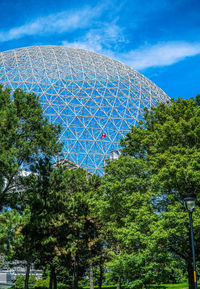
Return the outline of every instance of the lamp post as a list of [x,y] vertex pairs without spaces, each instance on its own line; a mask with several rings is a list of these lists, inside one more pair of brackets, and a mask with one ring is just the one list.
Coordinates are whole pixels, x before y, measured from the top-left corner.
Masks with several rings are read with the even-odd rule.
[[197,289],[197,284],[196,269],[195,252],[194,242],[193,225],[192,215],[195,205],[195,200],[196,200],[195,196],[191,195],[189,195],[184,198],[184,203],[185,207],[187,210],[189,214],[190,225],[191,241],[192,253],[193,261],[193,265],[194,283],[194,288]]

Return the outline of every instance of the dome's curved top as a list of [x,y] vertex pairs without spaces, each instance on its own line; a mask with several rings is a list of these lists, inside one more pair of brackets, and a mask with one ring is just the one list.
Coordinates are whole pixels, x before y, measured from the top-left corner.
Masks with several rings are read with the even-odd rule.
[[39,95],[45,114],[50,121],[61,124],[63,128],[61,138],[64,143],[64,150],[65,156],[77,164],[81,166],[85,167],[94,172],[101,172],[105,159],[108,158],[110,152],[118,148],[120,139],[127,133],[131,126],[136,124],[138,120],[142,117],[143,108],[152,106],[159,102],[164,102],[170,98],[151,81],[133,69],[117,61],[105,56],[89,51],[61,46],[34,46],[6,51],[0,53],[0,82],[6,86],[14,89],[18,87],[26,91],[32,91]]

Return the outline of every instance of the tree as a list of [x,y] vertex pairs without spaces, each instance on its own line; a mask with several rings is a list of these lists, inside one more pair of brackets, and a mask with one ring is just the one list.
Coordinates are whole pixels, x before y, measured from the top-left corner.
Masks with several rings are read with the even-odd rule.
[[22,233],[23,227],[29,222],[30,216],[30,211],[27,207],[22,214],[18,213],[16,209],[6,211],[1,214],[0,238],[1,243],[0,252],[4,254],[8,263],[9,261],[12,266],[12,262],[17,260],[23,263],[27,262],[26,263],[26,277],[24,280],[24,288],[28,288],[29,280],[29,276],[31,264],[35,261],[35,257],[30,236],[24,235]]
[[34,94],[26,93],[18,89],[12,95],[10,90],[8,89],[3,90],[2,86],[0,86],[0,210],[4,206],[12,206],[15,201],[15,193],[19,193],[21,190],[21,180],[23,176],[23,170],[31,172],[32,168],[39,160],[45,156],[51,157],[57,154],[61,151],[61,144],[58,139],[60,131],[60,127],[49,123],[43,116],[42,109],[39,103],[38,97]]
[[[9,234],[7,243],[8,247],[9,259],[27,260],[27,277],[25,283],[27,289],[29,275],[30,265],[35,259],[34,253],[31,244],[30,234],[23,234],[24,227],[29,223],[23,212],[27,212],[28,207],[27,198],[28,189],[30,190],[32,183],[27,181],[27,176],[31,175],[35,172],[35,168],[42,160],[47,159],[50,164],[53,157],[60,153],[62,146],[59,140],[60,127],[49,123],[43,116],[42,108],[39,103],[39,98],[34,94],[26,93],[18,89],[12,95],[9,89],[4,90],[0,85],[0,209],[2,210],[3,207],[16,208],[18,211],[5,212],[10,217],[6,220],[3,220],[2,229],[15,226],[13,230],[8,230]],[[14,222],[18,217],[18,223]],[[29,217],[32,215],[29,210]],[[20,217],[19,211],[22,215]]]
[[[58,218],[57,231],[58,229],[57,239],[59,247],[61,264],[68,267],[69,274],[72,278],[72,288],[76,289],[78,286],[78,282],[85,272],[91,263],[91,257],[93,257],[94,247],[96,248],[95,233],[97,230],[95,222],[90,210],[90,200],[94,198],[96,189],[99,184],[99,178],[94,175],[88,179],[85,170],[81,169],[72,170],[60,168],[58,168],[53,176],[51,180],[55,186],[51,186],[51,188],[54,192],[55,196],[54,204],[57,217],[54,218],[54,222]],[[60,216],[62,221],[60,224]]]
[[78,282],[88,266],[88,260],[91,256],[91,241],[94,228],[94,222],[90,215],[89,200],[92,196],[95,187],[99,177],[93,176],[88,181],[84,169],[71,170],[61,167],[53,168],[47,159],[42,159],[35,168],[34,174],[27,177],[26,180],[29,185],[29,189],[26,195],[27,198],[25,202],[29,205],[31,213],[30,220],[20,232],[31,239],[31,250],[35,250],[36,262],[41,266],[48,267],[50,271],[50,287],[56,289],[57,285],[57,279],[62,278],[61,273],[65,271],[66,276],[71,280],[67,280],[73,288],[77,288]]
[[113,161],[108,164],[105,169],[105,174],[102,181],[102,185],[100,189],[101,194],[96,204],[103,226],[102,229],[104,235],[105,245],[110,252],[110,260],[107,265],[109,269],[109,275],[113,281],[117,282],[119,288],[121,283],[128,282],[128,287],[137,287],[154,282],[169,281],[169,275],[176,279],[179,277],[175,268],[178,262],[175,261],[171,253],[164,249],[157,241],[156,233],[158,233],[157,227],[160,217],[155,210],[153,200],[156,195],[149,187],[149,179],[150,175],[146,163],[142,160],[126,156],[122,156],[117,160]]
[[[183,198],[189,193],[194,193],[197,198],[197,206],[194,213],[194,228],[195,242],[198,242],[200,225],[199,214],[199,205],[200,195],[199,193],[200,183],[200,117],[199,96],[196,100],[192,98],[188,100],[182,99],[173,100],[167,103],[163,103],[146,111],[144,116],[144,120],[136,127],[132,127],[131,131],[121,143],[124,148],[123,153],[130,156],[134,159],[144,162],[149,174],[149,185],[156,195],[151,199],[156,211],[159,215],[160,219],[157,223],[156,237],[158,241],[162,240],[163,248],[167,248],[169,252],[183,261],[188,268],[189,286],[194,289],[192,270],[191,249],[189,242],[189,232],[188,217],[183,207]],[[199,250],[196,245],[197,255],[199,258]]]

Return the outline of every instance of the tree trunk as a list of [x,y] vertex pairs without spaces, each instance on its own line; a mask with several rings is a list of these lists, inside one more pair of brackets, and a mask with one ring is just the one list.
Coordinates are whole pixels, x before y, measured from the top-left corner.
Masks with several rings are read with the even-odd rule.
[[73,276],[72,285],[72,289],[78,289],[78,270],[76,258],[74,258],[73,267]]
[[90,285],[90,289],[94,289],[93,274],[93,265],[91,261],[89,264],[89,275]]
[[55,273],[54,276],[54,289],[57,289],[57,278]]
[[57,289],[57,280],[55,271],[55,267],[53,266],[51,266],[50,273],[50,274],[49,289]]
[[98,288],[101,289],[102,288],[103,274],[103,265],[102,258],[100,259],[99,268],[99,275],[98,284]]
[[189,289],[195,289],[194,278],[193,262],[192,253],[192,248],[191,231],[191,227],[188,223],[188,231],[189,247],[189,257],[187,261],[187,267],[188,275]]
[[121,278],[119,276],[117,283],[117,289],[121,289]]
[[50,274],[49,285],[49,289],[52,289],[53,281],[53,273],[51,268],[50,270]]
[[55,267],[53,267],[52,271],[53,269],[53,288],[56,289],[57,289],[57,279],[55,269]]
[[28,282],[29,284],[29,279],[30,271],[31,263],[29,262],[27,262],[26,272],[25,281],[25,287],[23,288],[28,289],[29,285]]
[[195,288],[194,283],[194,275],[192,262],[187,265],[188,274],[189,288],[190,289],[194,289]]

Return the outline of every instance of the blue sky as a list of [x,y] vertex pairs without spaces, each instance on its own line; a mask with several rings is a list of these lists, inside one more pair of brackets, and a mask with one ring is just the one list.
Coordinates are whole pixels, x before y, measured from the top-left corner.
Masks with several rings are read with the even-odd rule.
[[111,57],[129,65],[153,81],[171,97],[175,98],[179,96],[186,98],[193,97],[200,93],[200,0],[106,0],[102,1],[92,0],[28,0],[0,0],[0,52],[11,49],[28,46],[39,45],[63,45],[91,50]]

